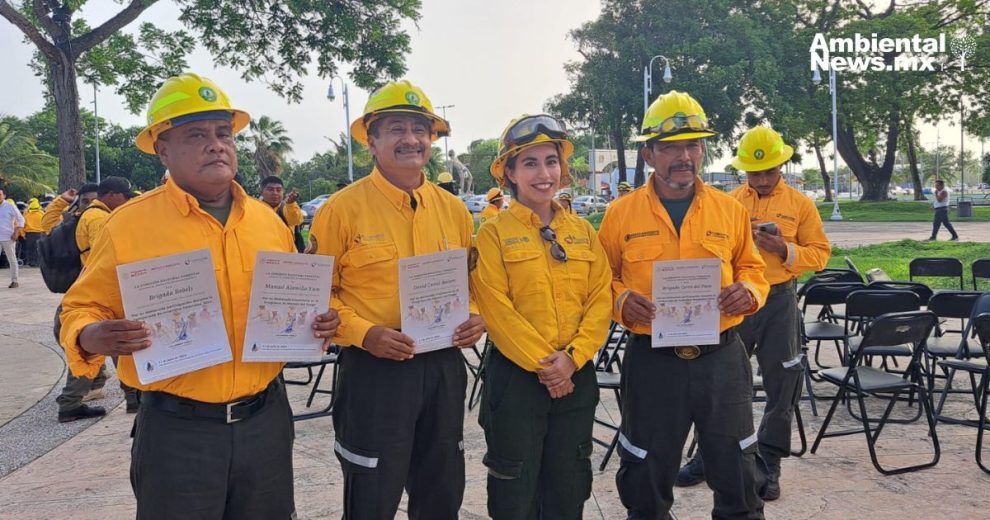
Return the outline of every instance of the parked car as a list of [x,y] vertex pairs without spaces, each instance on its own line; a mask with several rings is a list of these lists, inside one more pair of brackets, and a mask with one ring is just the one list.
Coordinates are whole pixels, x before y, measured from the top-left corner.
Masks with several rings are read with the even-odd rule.
[[329,194],[324,194],[300,205],[304,215],[304,224],[310,224],[316,212],[330,196]]
[[576,197],[571,205],[576,214],[586,216],[598,212],[602,212],[606,209],[608,202],[604,198],[590,195]]
[[[468,209],[471,213],[480,213],[488,204],[486,197],[486,195],[472,195],[466,196],[462,195],[461,197],[465,202]],[[508,208],[511,197],[510,193],[504,193],[502,209]]]

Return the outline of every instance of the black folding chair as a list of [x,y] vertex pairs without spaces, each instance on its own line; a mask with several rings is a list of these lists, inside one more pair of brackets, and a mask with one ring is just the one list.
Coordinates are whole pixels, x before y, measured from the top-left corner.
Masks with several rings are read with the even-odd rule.
[[909,264],[909,281],[914,281],[914,277],[924,277],[957,278],[959,283],[959,289],[963,290],[963,267],[961,261],[955,258],[951,258],[932,257],[930,258],[916,258],[911,260]]
[[816,342],[814,357],[815,365],[821,368],[830,368],[823,364],[820,358],[821,342],[826,341],[833,342],[840,359],[843,358],[842,348],[846,339],[845,327],[838,322],[843,316],[835,311],[833,307],[845,304],[847,296],[852,292],[867,288],[862,282],[838,282],[814,283],[810,282],[805,285],[801,301],[801,310],[802,316],[806,316],[810,306],[821,306],[816,321],[806,322],[803,318],[801,323],[802,345],[806,346],[812,341]]
[[[985,364],[986,358],[975,327],[975,318],[981,315],[990,313],[990,293],[960,292],[959,297],[970,300],[969,317],[958,341],[946,341],[945,348],[939,352],[948,354],[940,357],[938,364],[943,370],[946,383],[940,391],[939,401],[935,409],[936,419],[941,422],[956,424],[971,424],[966,420],[950,417],[943,414],[944,403],[950,393],[972,393],[976,398],[978,385],[975,371],[963,369],[969,374],[970,384],[970,391],[953,389],[953,383],[956,370],[964,367],[972,369],[974,365]],[[972,338],[976,338],[977,346],[973,345]],[[976,359],[984,357],[982,363]],[[929,338],[930,341],[937,340],[937,338]],[[948,296],[952,296],[952,292],[948,292]]]
[[896,290],[906,290],[915,293],[918,297],[919,303],[922,307],[926,306],[934,291],[925,284],[920,282],[899,281],[885,280],[878,280],[869,282],[867,289]]
[[[875,468],[884,475],[898,474],[934,466],[940,459],[940,449],[930,399],[922,379],[920,359],[924,343],[934,327],[937,319],[931,311],[914,311],[910,312],[885,314],[872,321],[865,330],[859,349],[853,352],[848,366],[822,370],[820,374],[824,380],[838,386],[838,397],[833,402],[811,448],[811,453],[816,453],[823,438],[863,433],[866,438],[871,460]],[[906,392],[917,392],[928,423],[928,429],[933,445],[933,458],[929,461],[914,465],[890,469],[883,467],[878,459],[876,442],[888,420],[900,394]],[[864,365],[866,354],[872,346],[911,344],[912,356],[904,374],[893,374],[880,369]],[[850,395],[855,396],[859,406],[861,429],[826,432],[840,401]],[[883,397],[890,395],[886,408],[879,419],[869,419],[864,398],[868,396]],[[871,422],[878,423],[873,428]]]
[[[293,415],[293,421],[299,421],[322,417],[331,415],[336,396],[337,375],[339,368],[339,347],[333,345],[329,352],[324,354],[320,361],[308,362],[287,362],[283,369],[283,380],[286,384],[301,385],[307,385],[314,382],[306,403],[306,408],[311,407],[316,394],[330,395],[330,400],[326,407],[319,411]],[[307,369],[308,376],[305,381],[291,380],[284,377],[284,369],[302,369]],[[329,390],[320,389],[320,385],[327,365],[332,365],[331,385]],[[317,367],[319,368],[314,381],[313,369]]]
[[[610,390],[614,392],[621,420],[622,404],[621,392],[620,387],[621,375],[616,372],[608,372],[600,370],[596,370],[597,383],[600,391],[606,391]],[[596,415],[594,422],[615,432],[611,440],[606,442],[593,437],[594,442],[606,448],[606,452],[599,467],[599,471],[604,471],[611,456],[614,452],[619,436],[619,421],[612,420],[608,421],[600,418]]]
[[853,261],[849,256],[844,256],[844,260],[849,270],[861,275],[862,274],[861,272]]
[[[975,456],[978,465],[985,472],[990,474],[990,466],[983,462],[982,451],[984,433],[988,427],[987,418],[987,412],[988,394],[990,394],[990,369],[986,360],[990,360],[990,311],[976,315],[970,322],[978,338],[984,358],[984,362],[978,362],[962,359],[941,360],[940,364],[949,368],[954,373],[957,369],[969,373],[972,383],[972,393],[978,416],[978,420],[958,420],[953,422],[957,424],[977,427],[977,434]],[[990,307],[990,295],[985,295],[981,300],[981,304]],[[974,380],[977,375],[980,377],[978,384]],[[983,303],[984,299],[988,303]]]
[[971,271],[973,278],[973,286],[974,290],[979,290],[978,285],[978,279],[986,279],[990,280],[990,259],[977,259],[971,266]]
[[[951,389],[952,381],[948,370],[937,361],[952,358],[966,359],[983,355],[979,348],[969,339],[973,337],[970,321],[972,316],[979,313],[975,305],[983,293],[972,291],[937,291],[930,300],[928,310],[932,311],[940,320],[931,337],[927,340],[925,350],[925,366],[928,373],[928,386],[929,392],[935,393],[935,380],[938,376],[946,379],[943,396],[936,408],[936,417],[940,415],[944,401],[944,393],[958,392]],[[942,321],[959,319],[959,329],[951,330],[943,329]],[[933,368],[937,366],[942,368],[941,376]]]
[[485,371],[488,356],[490,349],[494,348],[494,344],[487,334],[482,351],[478,352],[476,346],[472,346],[473,350],[478,357],[479,361],[476,365],[471,364],[465,356],[465,363],[469,370],[474,376],[474,380],[470,394],[469,394],[467,407],[470,411],[480,402],[481,396],[481,391],[483,387]]

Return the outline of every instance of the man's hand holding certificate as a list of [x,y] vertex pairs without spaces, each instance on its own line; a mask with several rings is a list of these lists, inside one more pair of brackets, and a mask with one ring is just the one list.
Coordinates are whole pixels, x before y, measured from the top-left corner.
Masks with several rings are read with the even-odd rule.
[[721,270],[721,259],[710,259],[658,261],[653,263],[653,303],[655,307],[655,316],[652,321],[652,344],[653,348],[693,345],[718,344],[720,318],[719,301]]
[[417,354],[454,346],[457,328],[469,320],[469,303],[467,261],[467,252],[464,248],[432,254],[399,259],[400,302],[402,335],[411,338]]

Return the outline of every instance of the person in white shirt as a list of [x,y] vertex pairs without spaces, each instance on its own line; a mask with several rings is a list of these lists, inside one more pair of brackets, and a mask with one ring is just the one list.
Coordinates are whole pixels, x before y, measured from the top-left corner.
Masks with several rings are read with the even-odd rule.
[[25,223],[24,219],[21,213],[13,203],[6,203],[6,199],[4,191],[0,188],[0,246],[7,257],[11,273],[11,282],[8,287],[15,288],[19,287],[18,280],[18,263],[16,253],[16,248],[17,240]]
[[941,226],[943,224],[953,237],[949,241],[958,241],[959,237],[950,222],[948,217],[950,201],[950,192],[945,187],[944,181],[940,180],[935,180],[935,198],[933,202],[934,215],[933,224],[933,228],[931,236],[928,240],[933,241],[937,240],[937,236]]

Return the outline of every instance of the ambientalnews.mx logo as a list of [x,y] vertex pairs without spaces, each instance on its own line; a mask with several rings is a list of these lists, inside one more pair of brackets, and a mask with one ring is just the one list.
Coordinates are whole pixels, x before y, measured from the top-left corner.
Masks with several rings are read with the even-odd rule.
[[[943,33],[935,37],[923,37],[916,34],[910,37],[880,37],[876,32],[868,36],[857,33],[850,37],[827,38],[823,33],[817,33],[809,49],[811,69],[860,72],[871,71],[931,71],[944,70],[955,65],[964,71],[966,67],[966,59],[975,49],[975,41],[970,37],[955,37],[949,38]],[[891,60],[884,56],[889,53],[895,53]]]

